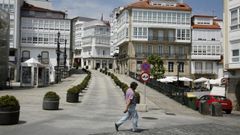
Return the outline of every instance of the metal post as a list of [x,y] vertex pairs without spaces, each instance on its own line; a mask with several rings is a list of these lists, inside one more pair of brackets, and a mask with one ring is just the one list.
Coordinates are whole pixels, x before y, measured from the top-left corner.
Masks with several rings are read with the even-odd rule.
[[65,38],[65,42],[64,55],[64,76],[66,79],[66,58],[67,60],[66,48],[67,40]]
[[144,82],[144,104],[147,105],[146,98],[146,82]]
[[59,69],[60,55],[60,32],[58,32],[57,35],[58,38],[57,43],[57,52],[56,50],[57,58],[57,72],[56,76],[57,74],[56,79],[57,77],[56,83],[58,83],[60,78],[59,73],[60,72]]

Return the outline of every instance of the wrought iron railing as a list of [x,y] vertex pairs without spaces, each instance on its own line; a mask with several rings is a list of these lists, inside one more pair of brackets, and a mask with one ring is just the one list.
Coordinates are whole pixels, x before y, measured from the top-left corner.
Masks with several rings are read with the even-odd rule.
[[[146,85],[163,94],[169,97],[182,104],[186,104],[186,102],[185,98],[184,93],[190,91],[190,89],[179,87],[172,84],[168,84],[160,82],[154,79],[150,79],[150,81],[146,83]],[[138,74],[133,72],[129,72],[129,76],[134,79],[140,82],[142,82],[140,78],[140,74]]]

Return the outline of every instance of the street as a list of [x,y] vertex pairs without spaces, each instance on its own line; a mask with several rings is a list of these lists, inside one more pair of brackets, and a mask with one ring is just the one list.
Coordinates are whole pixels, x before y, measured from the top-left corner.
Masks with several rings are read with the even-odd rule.
[[[122,91],[114,83],[109,76],[107,76],[97,71],[92,71],[92,78],[88,87],[84,92],[80,94],[80,103],[66,103],[66,97],[67,89],[80,83],[87,74],[75,75],[63,80],[60,84],[55,84],[48,87],[14,90],[6,90],[0,91],[0,96],[8,94],[16,96],[20,103],[21,109],[19,125],[0,126],[0,135],[85,135],[89,134],[100,135],[110,135],[115,134],[117,135],[138,134],[150,135],[154,134],[169,135],[208,135],[212,134],[223,135],[237,135],[240,131],[239,127],[240,123],[239,121],[240,115],[235,113],[221,117],[202,116],[197,112],[179,104],[149,88],[147,88],[147,101],[149,108],[149,112],[139,112],[139,125],[140,133],[131,133],[131,122],[126,123],[119,128],[119,132],[115,132],[114,124],[123,114],[125,104]],[[42,104],[43,96],[48,91],[56,91],[60,96],[60,110],[54,111],[50,111],[42,110]],[[123,81],[129,84],[133,80],[125,75],[117,75],[121,81]],[[144,86],[141,83],[137,89],[141,94]],[[140,98],[143,98],[142,93]]]

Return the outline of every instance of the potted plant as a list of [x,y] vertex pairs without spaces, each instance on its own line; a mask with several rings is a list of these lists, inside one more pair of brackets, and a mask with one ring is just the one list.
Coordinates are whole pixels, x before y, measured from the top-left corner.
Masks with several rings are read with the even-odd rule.
[[1,96],[0,99],[0,125],[8,125],[17,124],[19,122],[20,106],[18,100],[13,96],[5,95],[7,96]]
[[59,108],[59,102],[60,98],[58,94],[57,96],[57,93],[52,91],[47,92],[44,96],[43,101],[43,106],[42,106],[44,110],[58,110]]
[[66,101],[72,103],[78,103],[79,101],[79,91],[80,93],[79,87],[81,86],[75,86],[73,87],[69,89],[68,88],[67,94]]

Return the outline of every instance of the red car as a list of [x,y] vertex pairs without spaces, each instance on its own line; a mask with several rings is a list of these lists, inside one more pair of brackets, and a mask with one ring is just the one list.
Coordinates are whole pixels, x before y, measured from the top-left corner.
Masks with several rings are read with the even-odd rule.
[[200,108],[199,107],[199,103],[202,101],[207,101],[208,105],[210,105],[214,102],[219,102],[222,106],[222,110],[226,112],[226,114],[231,114],[232,110],[233,106],[232,108],[232,104],[231,100],[230,100],[223,96],[211,95],[205,95],[203,96],[197,100],[196,99],[195,106],[196,104],[196,109]]

